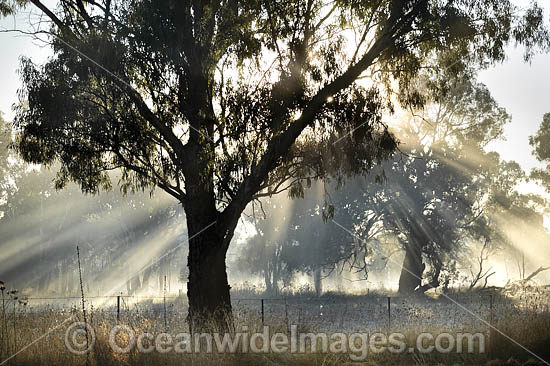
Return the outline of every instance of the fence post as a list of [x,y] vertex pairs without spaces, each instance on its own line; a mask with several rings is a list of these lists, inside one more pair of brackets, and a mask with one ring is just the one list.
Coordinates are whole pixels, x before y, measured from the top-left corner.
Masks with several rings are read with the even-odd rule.
[[488,349],[488,353],[490,356],[493,352],[492,347],[492,334],[494,334],[493,329],[493,296],[494,295],[490,294],[490,302],[489,306],[490,310],[489,323],[489,336]]
[[120,321],[120,297],[122,296],[118,295],[117,298],[117,322]]
[[290,327],[288,315],[288,307],[286,295],[284,299],[285,303],[285,321],[287,325],[287,329],[290,334]]
[[165,274],[164,279],[164,293],[163,298],[164,316],[164,325],[166,329],[167,327],[167,322],[166,305],[166,291],[167,277]]
[[491,293],[490,298],[490,325],[494,324],[493,323],[493,296]]
[[265,324],[265,320],[264,305],[264,299],[261,299],[261,316],[262,326],[266,325]]
[[389,295],[387,298],[388,320],[388,329],[392,328],[391,327],[391,301]]

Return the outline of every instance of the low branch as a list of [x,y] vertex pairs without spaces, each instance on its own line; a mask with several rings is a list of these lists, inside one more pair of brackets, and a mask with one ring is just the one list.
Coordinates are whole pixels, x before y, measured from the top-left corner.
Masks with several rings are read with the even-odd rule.
[[546,267],[540,266],[538,269],[533,272],[523,280],[526,282],[532,280],[533,278],[539,274],[544,271],[550,270],[550,266],[548,267]]

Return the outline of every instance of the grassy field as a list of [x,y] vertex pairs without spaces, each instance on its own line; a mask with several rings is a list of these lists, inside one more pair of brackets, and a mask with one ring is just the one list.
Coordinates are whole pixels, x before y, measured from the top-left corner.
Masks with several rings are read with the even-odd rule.
[[[475,294],[460,293],[448,298],[426,298],[416,299],[392,297],[388,307],[387,296],[380,294],[357,296],[330,294],[317,298],[300,294],[276,299],[264,297],[264,324],[270,326],[269,334],[280,333],[290,335],[291,324],[301,333],[323,333],[330,336],[338,332],[348,333],[360,331],[369,333],[380,332],[387,334],[397,332],[405,335],[406,345],[414,345],[419,333],[440,334],[444,332],[454,335],[459,332],[482,333],[485,337],[486,352],[480,353],[478,348],[474,353],[440,352],[422,353],[417,350],[395,354],[389,352],[371,353],[362,361],[352,361],[349,353],[311,352],[311,344],[306,347],[305,353],[275,352],[256,354],[239,350],[234,353],[163,353],[156,351],[144,353],[135,348],[124,354],[114,352],[109,342],[109,333],[117,324],[127,326],[137,335],[145,333],[158,334],[166,332],[174,335],[189,330],[185,321],[186,308],[184,299],[169,300],[166,304],[157,300],[142,300],[131,304],[126,300],[118,321],[116,309],[111,306],[97,307],[92,299],[88,300],[86,319],[95,333],[95,342],[89,355],[75,355],[68,351],[65,341],[66,330],[74,321],[83,321],[83,313],[76,303],[66,308],[30,302],[26,307],[16,303],[14,316],[12,303],[7,304],[1,320],[2,326],[0,331],[1,355],[0,365],[234,365],[486,365],[545,365],[538,357],[550,362],[550,317],[546,292],[539,291],[517,297],[499,295]],[[249,333],[262,332],[261,295],[244,297],[234,298],[235,328],[238,333],[246,325]],[[79,342],[86,342],[82,331],[77,336]],[[14,354],[17,349],[17,355],[3,364],[1,362]],[[118,342],[123,346],[127,342],[119,337]]]

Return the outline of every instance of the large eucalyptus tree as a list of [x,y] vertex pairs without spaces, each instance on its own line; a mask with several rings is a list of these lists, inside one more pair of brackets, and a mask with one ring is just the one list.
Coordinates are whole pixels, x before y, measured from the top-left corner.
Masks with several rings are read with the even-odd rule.
[[[109,187],[108,170],[123,169],[122,189],[163,188],[184,206],[190,239],[188,292],[191,321],[214,315],[219,325],[225,328],[231,308],[225,261],[226,253],[239,218],[248,203],[261,196],[273,194],[290,182],[299,193],[302,179],[330,174],[365,172],[396,149],[396,141],[381,122],[382,112],[391,108],[393,90],[400,89],[398,103],[422,105],[421,93],[409,83],[419,69],[430,66],[425,60],[435,53],[445,52],[450,55],[442,66],[451,75],[459,65],[472,62],[483,64],[503,60],[505,47],[513,41],[526,45],[529,51],[548,40],[541,9],[534,5],[523,13],[508,0],[362,0],[358,1],[290,0],[275,1],[251,0],[143,0],[60,0],[51,9],[40,0],[1,0],[1,10],[5,15],[25,6],[34,8],[50,21],[48,27],[39,31],[47,33],[55,54],[42,66],[23,59],[21,73],[24,84],[15,124],[18,130],[17,149],[26,161],[50,165],[59,160],[58,187],[73,179],[86,193]],[[369,76],[374,82],[372,87],[363,87],[356,81]],[[354,129],[340,144],[333,143]]]

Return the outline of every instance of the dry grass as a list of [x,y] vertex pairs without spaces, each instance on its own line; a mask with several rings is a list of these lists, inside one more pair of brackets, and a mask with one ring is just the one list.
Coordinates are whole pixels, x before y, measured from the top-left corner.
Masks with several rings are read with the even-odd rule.
[[[297,366],[306,365],[332,366],[343,365],[481,365],[497,358],[507,360],[512,356],[523,363],[493,361],[492,365],[521,365],[534,357],[505,337],[494,331],[489,332],[486,325],[469,321],[462,324],[451,323],[439,326],[422,322],[423,316],[431,316],[422,304],[415,307],[411,305],[403,310],[406,314],[392,326],[392,330],[405,333],[408,345],[414,345],[417,334],[427,332],[437,334],[443,332],[483,332],[490,335],[488,342],[488,354],[432,354],[405,353],[397,355],[386,352],[379,354],[372,354],[363,362],[352,362],[347,354],[292,354],[288,353],[251,354],[247,353],[225,354],[180,354],[173,352],[162,354],[155,352],[144,354],[134,350],[127,354],[115,354],[107,341],[109,332],[117,323],[116,314],[111,311],[92,309],[88,312],[88,319],[96,333],[96,343],[90,355],[91,365],[105,366],[116,365],[217,365],[293,365]],[[42,309],[38,312],[31,309],[20,310],[16,317],[16,329],[13,328],[13,315],[7,314],[7,333],[10,348],[9,355],[13,354],[13,337],[16,330],[18,350],[40,338],[44,334],[52,332],[20,353],[5,365],[86,365],[86,356],[74,355],[67,351],[64,341],[65,331],[71,323],[82,319],[82,314],[77,310]],[[545,359],[550,360],[550,314],[547,308],[522,307],[523,302],[509,303],[500,314],[494,314],[493,324],[504,333]],[[119,323],[132,327],[137,334],[145,332],[156,334],[167,331],[172,334],[188,332],[184,312],[172,312],[165,329],[163,314],[157,312],[140,311],[124,313]],[[235,310],[237,327],[247,324],[250,333],[262,330],[261,321],[257,312],[244,308]],[[273,332],[287,332],[286,319],[271,319],[269,323]],[[0,332],[2,360],[6,358],[6,331],[3,323]],[[316,323],[300,323],[300,331],[318,331]],[[441,303],[441,311],[450,311],[451,307]],[[338,323],[334,323],[334,329],[338,329]],[[488,320],[488,314],[484,313],[483,317]],[[530,360],[532,365],[541,364]],[[414,322],[415,317],[420,321]]]

